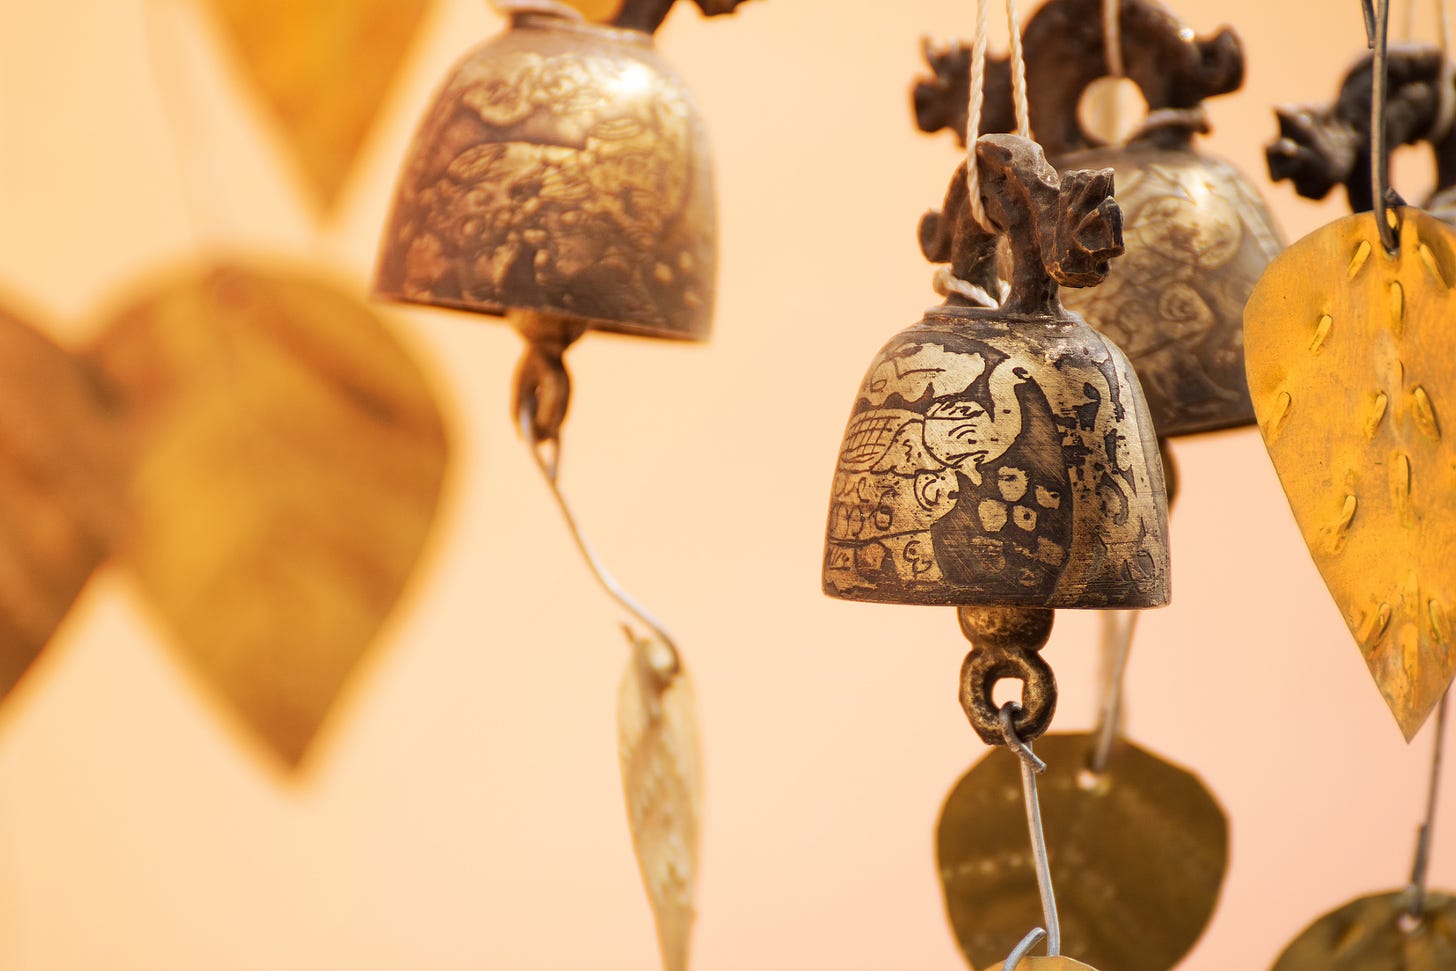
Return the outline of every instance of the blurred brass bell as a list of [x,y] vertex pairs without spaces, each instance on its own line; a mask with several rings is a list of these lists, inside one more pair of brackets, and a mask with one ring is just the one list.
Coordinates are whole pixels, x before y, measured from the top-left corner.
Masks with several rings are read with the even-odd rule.
[[[1243,80],[1243,55],[1238,37],[1226,27],[1211,38],[1200,38],[1155,0],[1119,0],[1119,48],[1125,75],[1138,84],[1150,110],[1146,121],[1123,146],[1102,145],[1082,128],[1076,109],[1089,84],[1110,74],[1101,0],[1049,0],[1026,25],[1024,37],[1031,129],[1060,170],[1111,167],[1115,174],[1118,203],[1124,214],[1126,252],[1102,286],[1066,295],[1066,305],[1123,348],[1138,370],[1159,436],[1175,436],[1253,423],[1254,416],[1243,372],[1242,308],[1263,269],[1282,247],[1281,235],[1253,185],[1228,163],[1194,150],[1193,135],[1209,130],[1201,99],[1235,91]],[[919,81],[914,94],[917,120],[926,132],[949,126],[964,135],[968,57],[960,45],[942,51],[926,50],[936,76]],[[1004,60],[987,63],[987,103],[981,131],[1012,130],[1009,76]]]
[[[1169,596],[1164,482],[1152,424],[1137,378],[1121,350],[1060,304],[1058,286],[1091,287],[1107,277],[1110,258],[1122,252],[1120,216],[1110,171],[1056,173],[1036,143],[1012,135],[987,135],[977,142],[981,196],[994,232],[982,228],[969,213],[965,166],[957,170],[941,212],[929,212],[921,222],[921,247],[931,261],[951,263],[951,298],[890,340],[874,359],[859,390],[839,454],[828,521],[822,583],[829,596],[862,601],[990,607],[1143,608],[1165,604]],[[997,292],[997,247],[1003,237],[1010,250],[1010,295],[997,307],[989,295]]]
[[509,30],[473,50],[452,72],[416,134],[403,170],[379,261],[376,291],[392,299],[499,315],[515,309],[557,314],[599,329],[700,341],[709,331],[715,271],[715,216],[711,166],[700,116],[681,80],[654,51],[648,33],[586,22],[564,5],[537,3],[513,13]]
[[[536,439],[554,440],[565,413],[569,388],[560,355],[586,328],[677,340],[704,341],[710,330],[716,271],[716,220],[711,159],[700,114],[683,82],[654,50],[651,32],[666,14],[672,0],[624,3],[615,26],[587,22],[570,6],[551,0],[517,0],[497,4],[510,15],[509,29],[473,50],[456,66],[423,119],[403,166],[378,263],[376,292],[389,299],[511,317],[531,345],[518,376],[518,401],[531,405]],[[730,13],[737,2],[701,3],[706,13]]]

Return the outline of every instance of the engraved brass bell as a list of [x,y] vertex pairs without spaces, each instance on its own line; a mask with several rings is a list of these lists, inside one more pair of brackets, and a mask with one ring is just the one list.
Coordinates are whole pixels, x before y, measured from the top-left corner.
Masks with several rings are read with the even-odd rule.
[[[518,397],[532,406],[535,437],[554,440],[566,410],[569,388],[560,355],[586,329],[679,340],[704,341],[710,330],[716,271],[716,220],[711,159],[698,109],[680,78],[653,49],[652,34],[673,0],[627,0],[613,25],[590,23],[565,4],[548,0],[514,0],[498,4],[511,15],[509,28],[459,61],[423,118],[402,169],[377,268],[376,293],[389,299],[510,317],[531,345],[518,373]],[[698,0],[707,14],[730,13],[740,0]]]
[[[1250,424],[1254,419],[1243,371],[1242,308],[1264,266],[1283,248],[1280,233],[1253,185],[1230,164],[1194,150],[1193,135],[1209,130],[1201,99],[1235,91],[1243,80],[1243,55],[1238,37],[1227,28],[1210,38],[1200,38],[1154,0],[1120,0],[1119,45],[1127,77],[1138,84],[1151,112],[1143,125],[1124,146],[1099,145],[1078,121],[1078,102],[1089,84],[1109,74],[1101,0],[1049,0],[1025,26],[1024,40],[1031,127],[1053,163],[1061,170],[1112,167],[1124,220],[1125,253],[1102,286],[1065,295],[1065,304],[1122,347],[1138,370],[1159,436],[1174,436]],[[969,56],[960,44],[946,50],[926,52],[936,76],[919,81],[914,92],[917,121],[926,132],[951,127],[964,139]],[[1012,130],[1009,70],[1004,61],[988,61],[983,132]]]
[[971,607],[1140,608],[1166,604],[1169,594],[1164,483],[1152,423],[1136,377],[1121,350],[1060,304],[1058,284],[1082,288],[1100,283],[1121,246],[1120,218],[1109,171],[1056,173],[1035,143],[1010,135],[988,135],[976,144],[984,206],[997,232],[986,231],[969,215],[964,164],[951,182],[942,213],[927,213],[921,224],[922,249],[933,262],[949,262],[956,279],[995,293],[998,240],[1010,246],[1011,294],[999,308],[978,307],[957,294],[891,339],[874,359],[860,387],[839,453],[828,519],[823,581],[826,594],[850,600]]

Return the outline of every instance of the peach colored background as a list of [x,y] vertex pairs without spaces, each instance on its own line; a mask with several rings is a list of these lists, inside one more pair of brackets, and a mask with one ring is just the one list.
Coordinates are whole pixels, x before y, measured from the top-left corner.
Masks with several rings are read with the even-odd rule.
[[[681,638],[699,683],[708,778],[697,970],[959,969],[932,862],[932,829],[943,794],[982,750],[954,701],[962,644],[951,612],[832,603],[817,592],[826,491],[850,397],[872,352],[934,300],[913,233],[919,213],[939,203],[956,155],[951,141],[914,132],[906,98],[921,35],[965,35],[974,18],[971,0],[766,0],[710,24],[683,4],[659,39],[697,93],[717,143],[723,241],[716,338],[704,349],[592,337],[571,353],[577,388],[564,480],[605,559]],[[198,690],[114,569],[98,574],[41,665],[0,715],[0,968],[16,971],[316,971],[648,969],[657,957],[626,833],[615,760],[614,686],[625,655],[613,611],[580,565],[505,416],[517,339],[505,327],[459,315],[415,310],[398,317],[455,415],[456,459],[439,530],[410,600],[399,609],[303,779],[284,779]],[[1266,967],[1289,938],[1324,909],[1405,880],[1431,735],[1405,747],[1306,554],[1256,433],[1243,430],[1177,446],[1185,489],[1175,519],[1175,604],[1144,619],[1130,675],[1132,735],[1202,774],[1231,813],[1234,859],[1218,913],[1187,971]],[[333,265],[364,285],[396,165],[415,119],[449,62],[500,23],[479,0],[441,0],[330,231],[315,237],[264,124],[215,55],[214,40],[188,0],[6,2],[0,43],[0,283],[70,338],[84,335],[132,277],[207,241],[266,247]],[[1217,133],[1205,143],[1263,181],[1261,144],[1273,134],[1272,102],[1327,99],[1364,40],[1356,1],[1183,0],[1183,13],[1201,31],[1236,24],[1250,55],[1247,88],[1209,105]],[[1092,723],[1095,616],[1062,614],[1048,654],[1063,682],[1059,729]],[[1272,186],[1266,190],[1292,239],[1341,213],[1342,198],[1316,207]],[[1456,797],[1446,803],[1432,874],[1456,884]],[[1425,178],[1418,154],[1402,160],[1407,189]]]

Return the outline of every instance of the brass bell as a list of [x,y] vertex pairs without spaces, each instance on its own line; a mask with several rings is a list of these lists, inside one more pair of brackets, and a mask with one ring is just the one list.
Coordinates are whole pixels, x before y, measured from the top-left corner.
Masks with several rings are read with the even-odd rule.
[[[1243,55],[1238,37],[1229,29],[1201,39],[1154,0],[1120,0],[1120,48],[1126,76],[1138,84],[1150,110],[1145,123],[1124,146],[1099,145],[1078,120],[1078,102],[1089,84],[1109,74],[1101,0],[1049,0],[1025,26],[1024,41],[1031,128],[1058,169],[1112,167],[1123,214],[1126,251],[1102,287],[1066,294],[1066,305],[1123,348],[1138,370],[1159,436],[1174,436],[1250,424],[1254,419],[1243,370],[1242,307],[1264,267],[1283,247],[1281,235],[1253,185],[1228,163],[1194,150],[1193,135],[1209,130],[1201,99],[1235,91],[1243,80]],[[917,121],[924,131],[955,128],[964,142],[969,58],[961,45],[926,53],[936,76],[919,81],[914,92]],[[982,131],[1012,131],[1009,69],[1004,60],[988,62]]]
[[[921,224],[921,247],[932,262],[949,262],[960,290],[889,341],[874,359],[860,387],[839,454],[828,518],[823,584],[828,595],[850,600],[971,607],[1139,608],[1163,605],[1169,599],[1166,498],[1152,422],[1134,371],[1118,347],[1060,304],[1059,285],[1089,288],[1107,276],[1110,258],[1121,252],[1121,221],[1110,171],[1057,173],[1034,142],[1011,135],[987,135],[977,142],[981,195],[994,232],[981,228],[969,214],[965,165],[956,170],[941,212],[927,213]],[[974,306],[973,294],[997,292],[997,246],[1003,237],[1010,250],[1010,295],[1000,307]]]
[[[672,0],[627,0],[613,26],[588,22],[574,9],[554,0],[514,0],[497,4],[511,15],[508,30],[471,51],[453,70],[424,117],[402,169],[377,268],[376,293],[389,299],[510,317],[531,344],[518,375],[518,396],[533,406],[536,438],[554,439],[570,392],[560,354],[586,329],[691,341],[705,340],[710,330],[716,271],[716,219],[711,160],[699,112],[682,80],[654,50],[651,32],[666,14]],[[729,13],[741,0],[698,0],[706,14]]]

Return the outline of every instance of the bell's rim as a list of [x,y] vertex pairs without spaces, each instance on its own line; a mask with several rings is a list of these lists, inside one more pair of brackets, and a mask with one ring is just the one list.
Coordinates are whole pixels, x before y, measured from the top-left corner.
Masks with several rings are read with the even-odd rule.
[[375,300],[478,316],[493,317],[507,324],[510,313],[529,312],[552,315],[573,323],[581,324],[591,331],[636,337],[671,340],[681,343],[699,344],[709,342],[711,335],[711,322],[692,329],[675,329],[641,322],[596,318],[548,305],[516,305],[490,300],[453,300],[435,297],[414,297],[376,285],[369,294]]
[[895,596],[891,591],[877,592],[867,589],[863,592],[850,592],[839,589],[825,578],[821,587],[824,596],[835,600],[882,605],[921,607],[1040,607],[1057,610],[1129,610],[1156,609],[1168,606],[1171,602],[1171,592],[1166,582],[1154,593],[1138,597],[1127,597],[1101,604],[1085,603],[1085,594],[1061,597],[1029,596],[1022,600],[1009,595],[996,597],[994,601],[975,598],[946,589],[917,591],[912,599],[904,596]]

